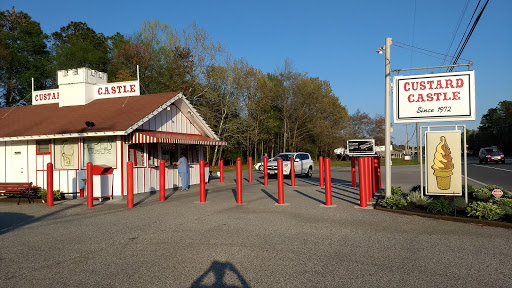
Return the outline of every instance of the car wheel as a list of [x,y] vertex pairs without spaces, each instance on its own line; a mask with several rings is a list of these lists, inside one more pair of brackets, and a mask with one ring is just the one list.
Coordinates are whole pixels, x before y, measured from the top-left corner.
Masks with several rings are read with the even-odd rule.
[[482,159],[479,158],[479,164],[482,164],[483,163]]
[[263,165],[260,165],[258,169],[259,171],[263,171],[264,169]]
[[309,167],[309,168],[306,174],[306,177],[310,178],[311,176],[312,178],[312,167]]
[[487,158],[485,158],[484,163],[487,164],[488,162]]

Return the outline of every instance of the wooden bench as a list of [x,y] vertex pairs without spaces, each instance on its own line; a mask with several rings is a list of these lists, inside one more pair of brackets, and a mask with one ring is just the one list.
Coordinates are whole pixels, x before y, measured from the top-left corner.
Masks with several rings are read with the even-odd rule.
[[35,194],[35,192],[31,190],[32,186],[32,182],[28,183],[0,183],[0,194],[8,194],[19,195],[18,204],[19,205],[21,198],[25,195],[28,200],[30,204],[31,202],[30,196],[36,195]]

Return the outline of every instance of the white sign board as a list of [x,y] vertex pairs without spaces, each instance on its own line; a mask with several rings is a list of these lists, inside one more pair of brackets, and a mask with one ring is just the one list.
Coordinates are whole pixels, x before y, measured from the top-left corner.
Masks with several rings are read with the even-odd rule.
[[99,85],[96,85],[95,90],[95,99],[99,99],[119,97],[136,96],[140,96],[140,90],[139,81],[136,80],[134,81],[118,82]]
[[34,91],[32,93],[32,105],[46,104],[59,103],[59,97],[60,97],[59,93],[59,89],[52,89],[48,90]]
[[399,76],[394,77],[393,101],[394,107],[394,123],[456,121],[475,120],[475,94],[474,71],[466,71],[462,72],[455,72],[419,75]]
[[348,156],[367,155],[374,155],[375,153],[375,140],[373,139],[355,139],[353,140],[348,140],[347,143]]

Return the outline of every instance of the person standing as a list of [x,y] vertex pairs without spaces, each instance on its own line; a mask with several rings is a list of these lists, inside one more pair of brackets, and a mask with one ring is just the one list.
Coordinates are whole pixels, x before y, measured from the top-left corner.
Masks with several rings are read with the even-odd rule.
[[179,174],[181,179],[182,185],[182,191],[187,191],[189,188],[189,179],[188,162],[183,152],[180,153],[180,158],[177,162],[173,162],[174,165],[177,165],[178,171]]
[[264,159],[267,159],[268,162],[269,159],[267,155],[267,153],[265,153],[263,157],[262,155],[261,162],[264,163]]

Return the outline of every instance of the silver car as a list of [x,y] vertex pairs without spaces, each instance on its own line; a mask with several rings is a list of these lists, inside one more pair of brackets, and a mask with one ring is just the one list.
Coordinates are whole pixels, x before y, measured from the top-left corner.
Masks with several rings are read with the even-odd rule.
[[277,161],[279,158],[283,159],[283,175],[290,175],[291,169],[290,159],[293,158],[294,160],[294,169],[296,175],[304,175],[311,178],[314,165],[313,161],[309,153],[301,152],[284,152],[286,153],[281,153],[269,161],[267,166],[269,175],[277,175]]

